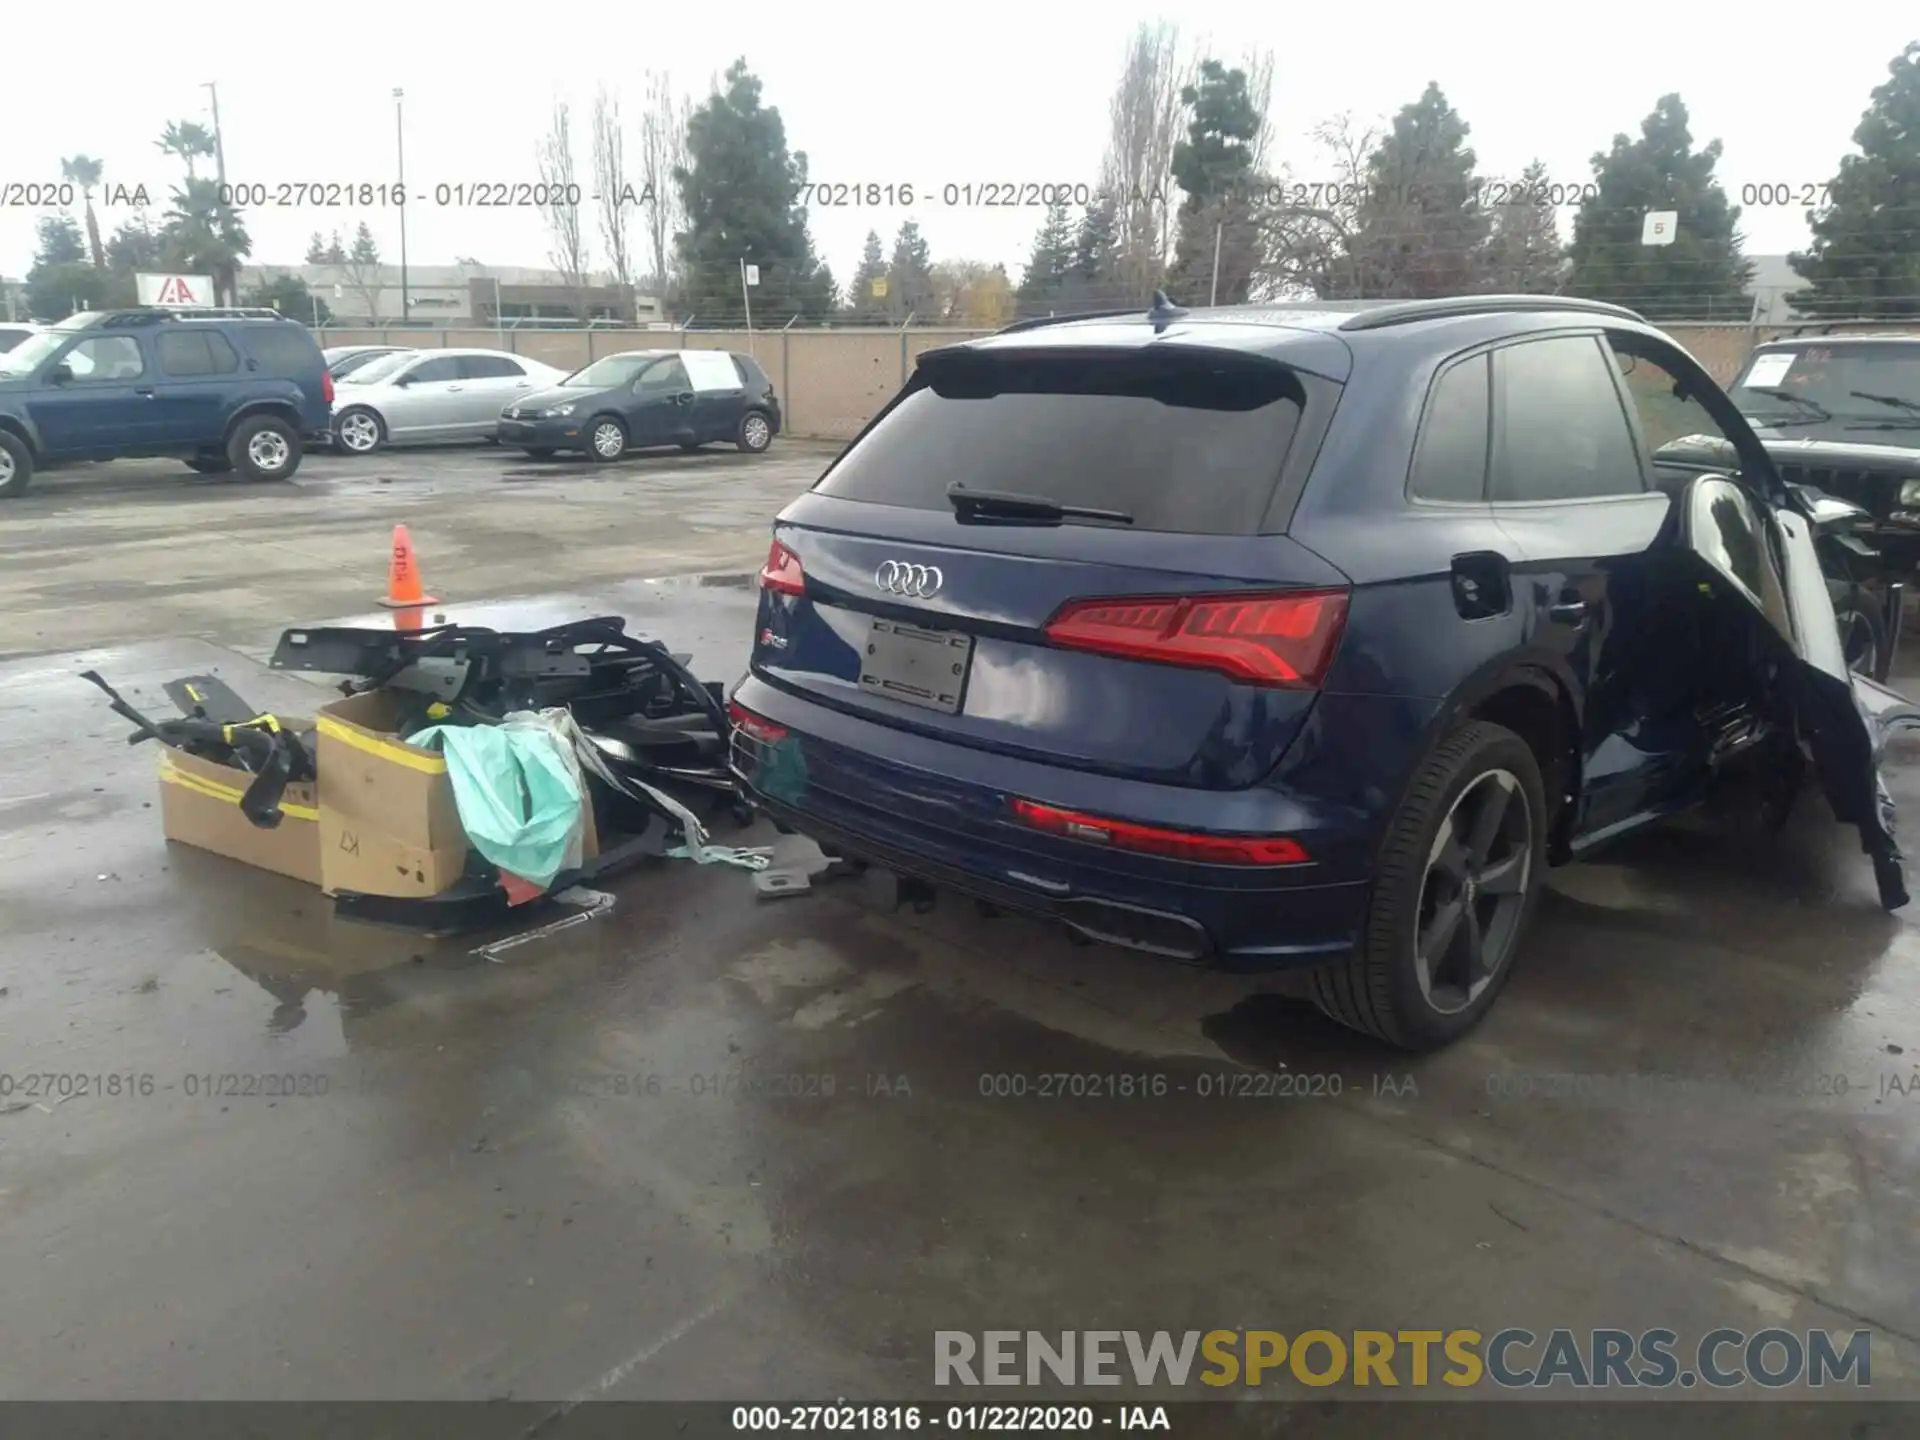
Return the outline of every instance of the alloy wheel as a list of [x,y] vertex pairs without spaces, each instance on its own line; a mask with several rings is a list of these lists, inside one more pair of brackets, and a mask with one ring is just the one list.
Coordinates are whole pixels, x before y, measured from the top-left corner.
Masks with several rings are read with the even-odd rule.
[[611,422],[604,422],[594,428],[592,442],[596,453],[606,459],[617,458],[625,448],[625,438],[618,426]]
[[253,435],[248,442],[248,457],[254,467],[264,473],[272,473],[284,468],[291,456],[291,448],[285,436],[275,430],[262,430]]
[[767,421],[759,415],[751,415],[746,419],[743,429],[746,442],[749,449],[756,451],[764,449],[770,440],[770,429]]
[[0,489],[13,482],[16,471],[15,463],[11,454],[4,448],[0,448]]
[[356,453],[366,453],[375,448],[379,439],[379,426],[370,414],[360,412],[348,416],[340,422],[339,431],[341,443],[349,450]]
[[1414,940],[1416,976],[1423,995],[1435,1011],[1451,1015],[1471,1005],[1509,960],[1517,938],[1533,862],[1533,821],[1523,788],[1513,772],[1497,768],[1480,774],[1460,792],[1434,837],[1423,879]]

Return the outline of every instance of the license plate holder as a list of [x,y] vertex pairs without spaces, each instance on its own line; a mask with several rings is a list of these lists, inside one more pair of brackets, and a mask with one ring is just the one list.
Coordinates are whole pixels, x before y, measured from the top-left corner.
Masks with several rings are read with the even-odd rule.
[[946,714],[958,714],[962,702],[971,659],[973,637],[877,618],[873,619],[858,676],[861,690]]

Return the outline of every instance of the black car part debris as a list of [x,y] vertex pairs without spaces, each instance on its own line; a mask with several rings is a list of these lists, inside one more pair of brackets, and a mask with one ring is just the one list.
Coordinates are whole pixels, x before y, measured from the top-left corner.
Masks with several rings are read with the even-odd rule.
[[[155,721],[136,709],[94,670],[80,675],[105,693],[114,712],[137,727],[127,742],[134,745],[151,740],[211,762],[244,770],[255,777],[239,801],[242,813],[256,828],[275,829],[282,821],[281,801],[288,783],[311,782],[316,778],[313,735],[288,731],[274,715],[255,712],[229,688],[209,677],[189,677],[169,683],[167,690],[176,700],[191,699],[194,709],[181,717]],[[216,718],[235,715],[240,719]]]
[[566,708],[594,747],[616,770],[649,782],[688,786],[739,803],[743,800],[727,763],[728,722],[722,685],[702,682],[687,668],[691,656],[673,654],[660,642],[627,634],[623,617],[609,615],[525,633],[454,624],[405,633],[368,627],[292,628],[283,634],[269,662],[272,668],[350,676],[341,691],[349,696],[382,687],[410,695],[420,726],[460,716],[492,723],[515,711]]

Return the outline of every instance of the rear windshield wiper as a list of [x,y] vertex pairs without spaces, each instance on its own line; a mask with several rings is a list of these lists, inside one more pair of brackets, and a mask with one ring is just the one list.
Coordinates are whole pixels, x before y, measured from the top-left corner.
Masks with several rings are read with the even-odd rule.
[[1131,525],[1135,519],[1129,512],[1061,504],[1043,497],[996,491],[972,490],[956,482],[947,487],[946,494],[959,519],[964,522],[980,519],[1031,520],[1056,523],[1066,519],[1088,519]]
[[1781,388],[1744,386],[1750,392],[1785,401],[1803,407],[1806,413],[1806,419],[1796,421],[1789,418],[1789,423],[1824,423],[1833,419],[1832,414],[1824,406],[1809,398]]

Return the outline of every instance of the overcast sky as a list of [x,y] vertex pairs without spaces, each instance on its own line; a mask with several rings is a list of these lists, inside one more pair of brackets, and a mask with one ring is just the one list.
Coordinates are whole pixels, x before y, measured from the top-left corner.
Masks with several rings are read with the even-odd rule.
[[[98,0],[80,12],[25,10],[9,18],[12,39],[0,133],[0,184],[58,180],[60,156],[83,151],[105,161],[107,184],[146,182],[160,205],[178,167],[152,143],[169,119],[205,119],[208,81],[217,81],[229,181],[385,182],[395,175],[394,85],[404,86],[407,190],[428,200],[408,206],[408,255],[414,263],[546,264],[547,244],[537,212],[435,208],[435,184],[536,179],[535,146],[557,95],[585,107],[600,82],[618,88],[636,125],[647,68],[664,69],[698,96],[735,56],[745,54],[816,181],[905,182],[937,197],[943,184],[1095,180],[1105,142],[1107,103],[1134,24],[1155,15],[1110,5],[972,3],[957,9],[815,3],[774,7],[657,6],[577,0],[563,6],[228,8],[188,22],[166,20],[149,6]],[[1673,5],[1608,12],[1527,5],[1251,6],[1184,0],[1181,29],[1229,60],[1257,45],[1274,49],[1276,152],[1299,181],[1331,179],[1306,134],[1333,114],[1388,115],[1436,80],[1469,123],[1483,176],[1512,177],[1537,154],[1556,180],[1586,180],[1590,154],[1637,126],[1661,93],[1679,90],[1690,108],[1696,141],[1724,140],[1721,176],[1737,202],[1741,183],[1827,181],[1887,64],[1920,30],[1912,0],[1843,0],[1800,19],[1763,7]],[[936,257],[1023,263],[1039,211],[946,207],[936,200],[910,209],[813,210],[814,239],[843,282],[854,266],[866,231],[918,219]],[[310,233],[370,221],[388,259],[398,257],[394,212],[250,209],[255,261],[298,263]],[[1781,253],[1805,242],[1798,210],[1748,208],[1742,221],[1749,254]],[[32,256],[35,211],[0,208],[0,275],[22,276]],[[589,164],[580,114],[581,173]],[[103,210],[105,233],[123,216]]]

